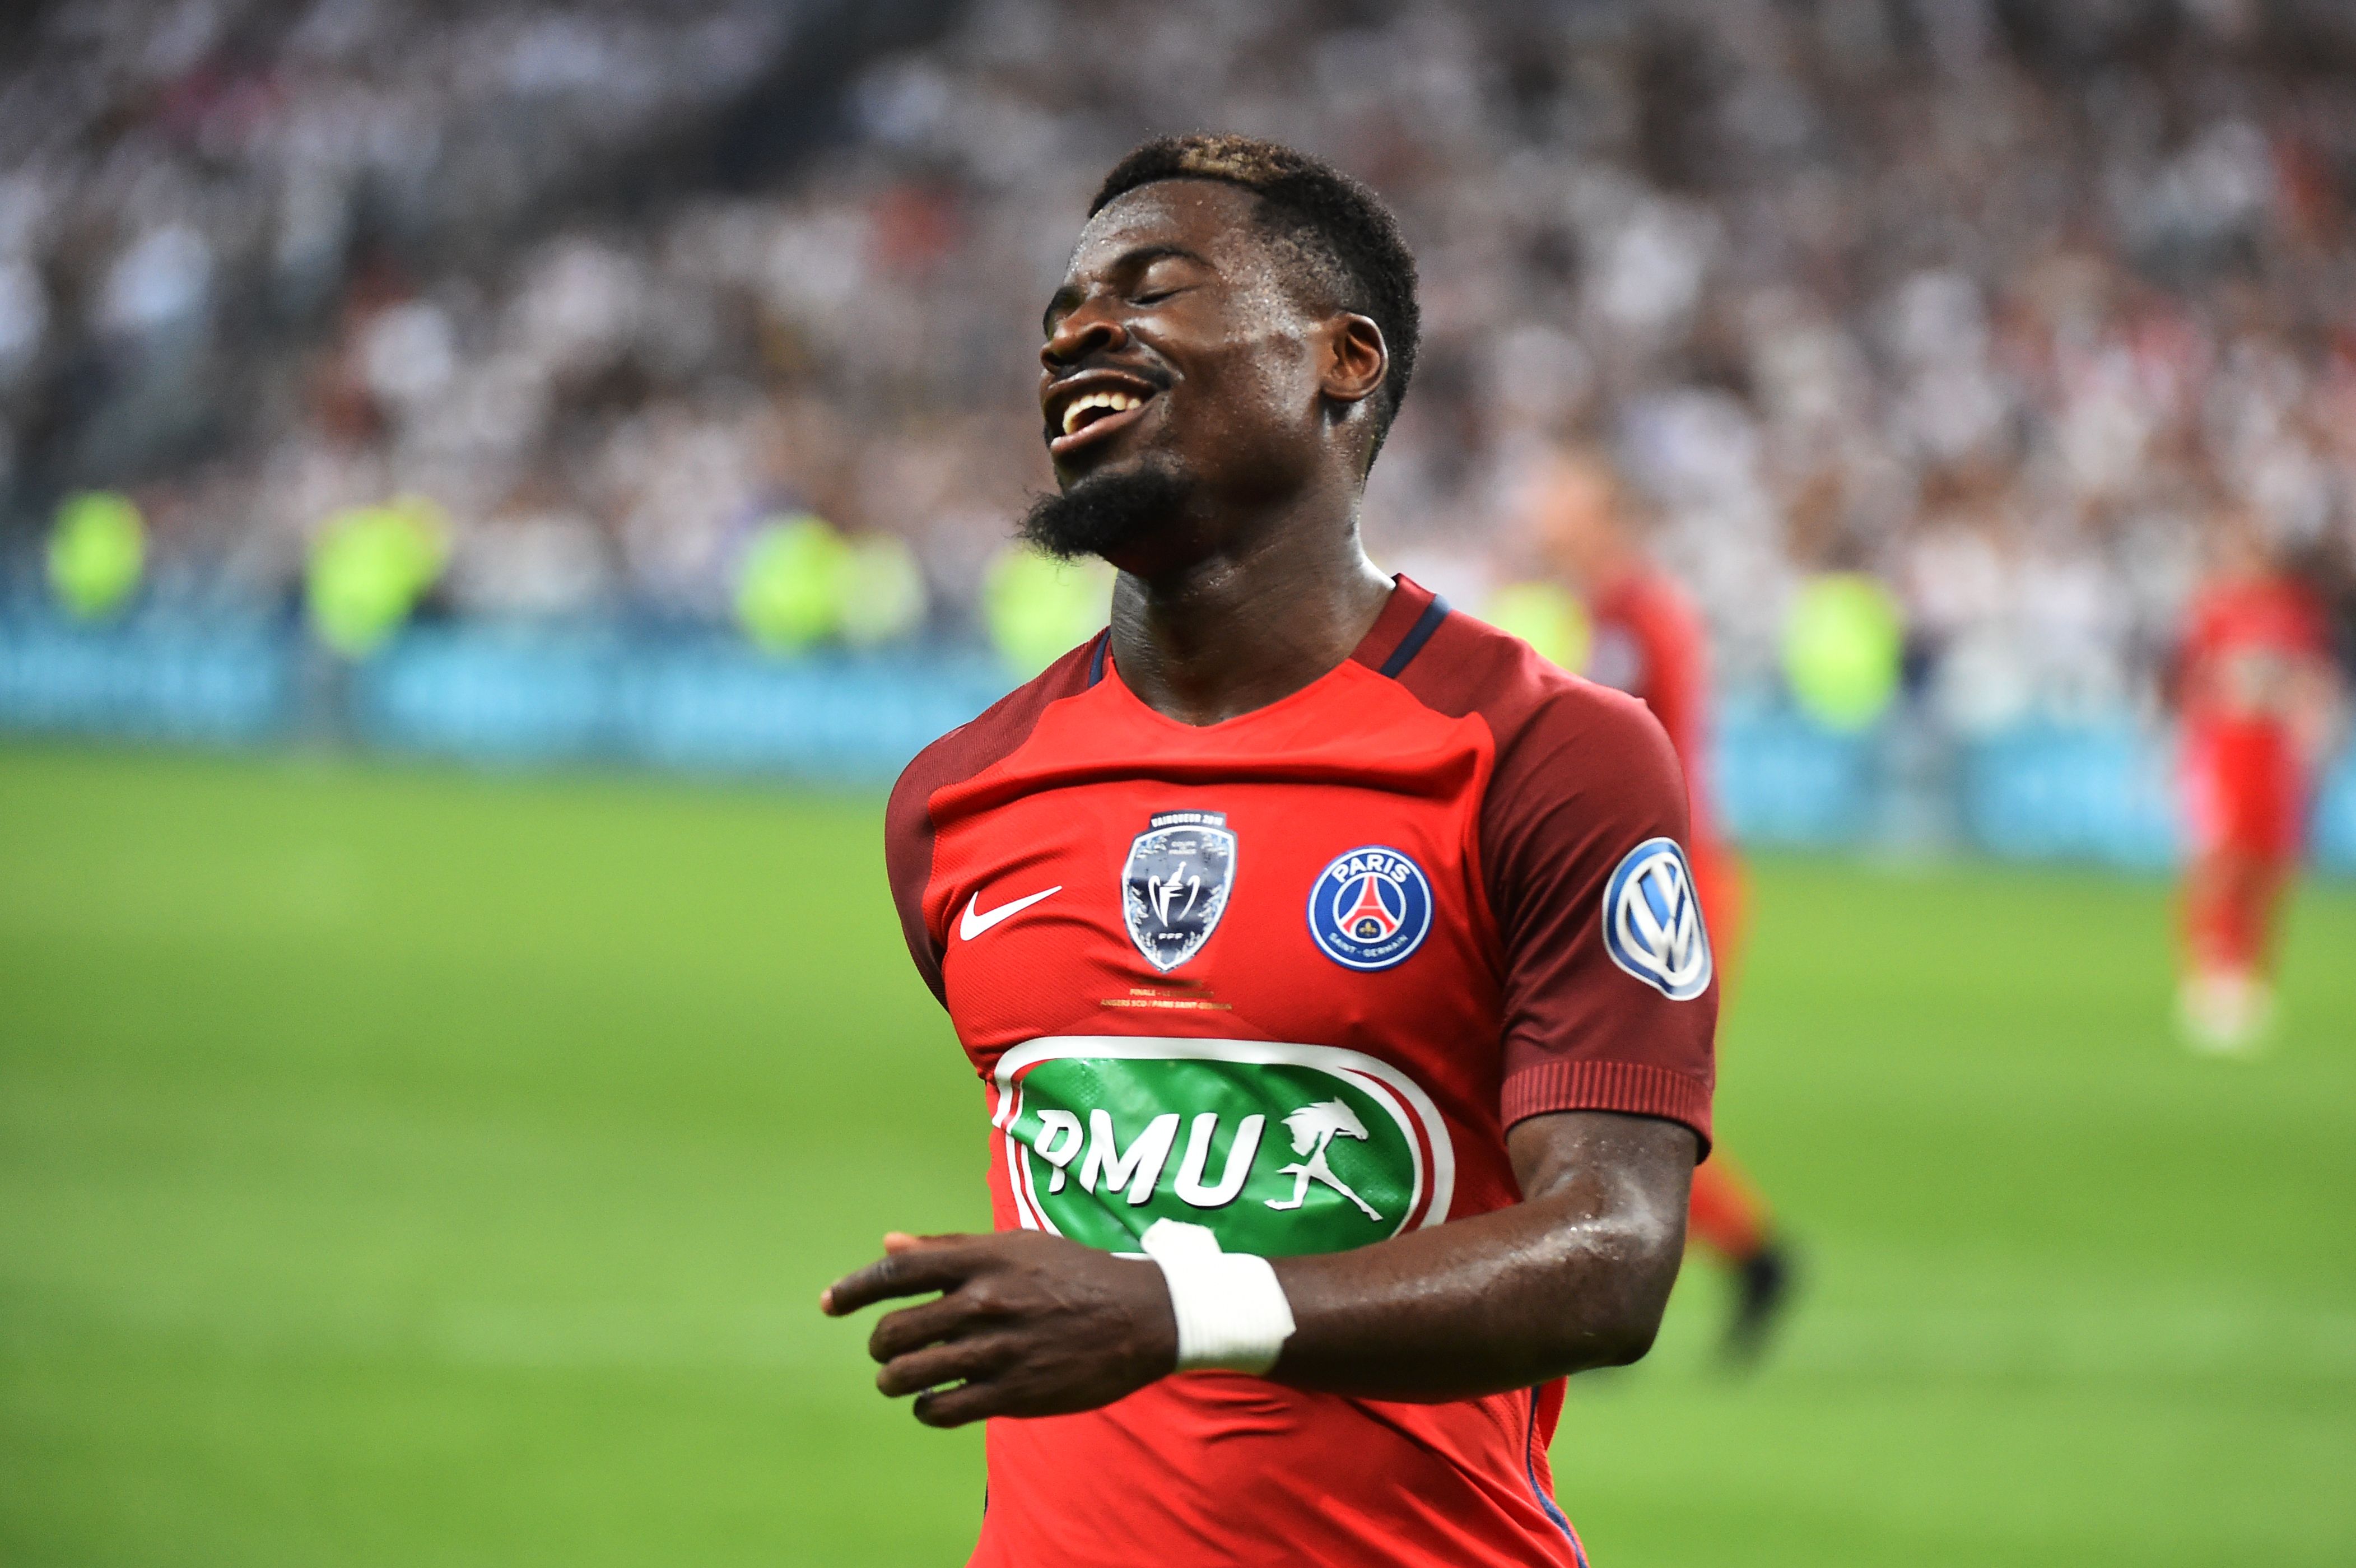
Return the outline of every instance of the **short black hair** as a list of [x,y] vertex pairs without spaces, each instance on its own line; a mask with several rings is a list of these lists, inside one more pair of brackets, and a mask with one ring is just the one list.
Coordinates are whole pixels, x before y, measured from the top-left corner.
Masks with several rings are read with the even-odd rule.
[[1393,214],[1371,188],[1323,160],[1270,141],[1240,135],[1197,133],[1155,138],[1134,148],[1108,171],[1087,209],[1091,219],[1119,197],[1145,185],[1171,179],[1208,179],[1239,186],[1259,196],[1262,227],[1290,254],[1319,306],[1366,316],[1379,327],[1389,356],[1388,374],[1380,393],[1370,463],[1395,417],[1414,368],[1419,335],[1416,263]]

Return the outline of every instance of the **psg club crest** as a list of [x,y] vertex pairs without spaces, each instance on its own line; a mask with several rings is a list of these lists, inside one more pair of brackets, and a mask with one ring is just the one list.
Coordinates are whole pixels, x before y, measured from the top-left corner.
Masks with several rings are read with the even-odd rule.
[[1694,999],[1706,992],[1714,972],[1709,945],[1685,854],[1674,840],[1659,836],[1640,843],[1624,857],[1609,880],[1603,898],[1604,934],[1609,955],[1622,970],[1678,1001]]
[[1127,929],[1136,948],[1158,971],[1167,973],[1193,958],[1209,940],[1224,913],[1234,882],[1237,840],[1220,812],[1173,811],[1151,815],[1147,832],[1133,839],[1123,873],[1123,908]]
[[1391,968],[1410,956],[1430,932],[1434,902],[1426,875],[1413,860],[1388,846],[1368,844],[1334,858],[1312,885],[1307,920],[1314,942],[1333,961],[1359,972]]

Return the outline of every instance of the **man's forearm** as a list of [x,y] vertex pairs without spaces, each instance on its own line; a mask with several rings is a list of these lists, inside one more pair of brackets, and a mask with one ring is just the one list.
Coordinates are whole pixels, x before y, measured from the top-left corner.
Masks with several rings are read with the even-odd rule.
[[1651,1345],[1681,1259],[1693,1139],[1688,1131],[1668,1123],[1614,1117],[1585,1137],[1576,1168],[1537,1196],[1509,1208],[1346,1252],[1284,1258],[1275,1263],[1298,1326],[1270,1377],[1292,1386],[1376,1398],[1438,1402],[1525,1387],[1582,1369],[1636,1360]]

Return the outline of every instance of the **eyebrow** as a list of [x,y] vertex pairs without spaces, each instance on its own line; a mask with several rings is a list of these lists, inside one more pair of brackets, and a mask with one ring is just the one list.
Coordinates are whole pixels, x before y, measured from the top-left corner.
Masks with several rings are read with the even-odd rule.
[[[1192,262],[1211,270],[1215,265],[1206,256],[1189,248],[1173,243],[1141,245],[1119,254],[1106,270],[1113,274],[1141,272],[1158,261],[1173,259]],[[1051,336],[1057,317],[1076,306],[1082,291],[1069,283],[1054,292],[1042,318],[1042,331]]]

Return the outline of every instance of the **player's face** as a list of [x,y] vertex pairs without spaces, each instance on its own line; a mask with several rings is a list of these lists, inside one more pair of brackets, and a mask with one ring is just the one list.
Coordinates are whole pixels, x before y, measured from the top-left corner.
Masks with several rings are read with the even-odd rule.
[[1062,489],[1151,467],[1173,475],[1190,489],[1229,495],[1280,491],[1309,470],[1321,446],[1320,319],[1309,314],[1285,289],[1279,257],[1253,220],[1257,197],[1235,186],[1202,180],[1171,180],[1145,186],[1115,200],[1088,223],[1045,314],[1040,392],[1048,449]]

